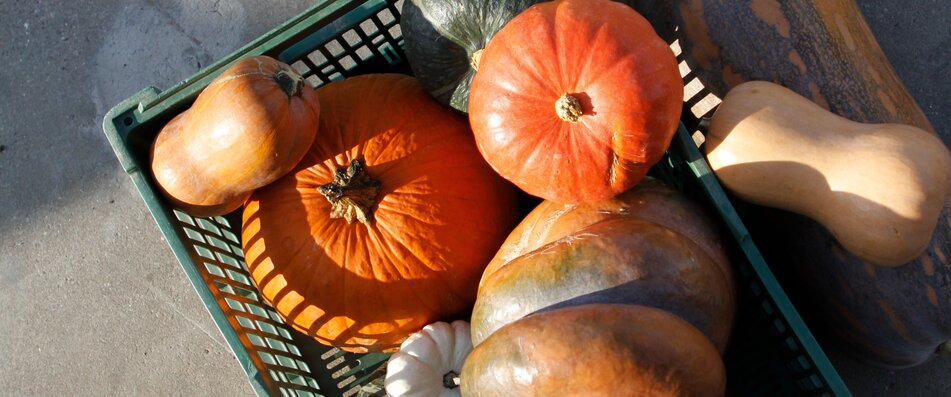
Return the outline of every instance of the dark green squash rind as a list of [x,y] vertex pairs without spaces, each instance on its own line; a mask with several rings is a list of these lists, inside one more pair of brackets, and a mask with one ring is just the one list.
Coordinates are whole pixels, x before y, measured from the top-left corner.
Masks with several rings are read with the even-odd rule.
[[810,99],[835,113],[852,120],[871,123],[895,122],[912,125],[933,132],[933,128],[890,64],[853,0],[830,0],[818,2],[801,0],[782,1],[770,0],[749,2],[702,0],[678,0],[663,8],[655,6],[644,10],[653,19],[663,21],[660,35],[669,41],[679,38],[684,60],[706,89],[722,98],[729,89],[744,81],[759,80],[777,82]]
[[750,206],[742,209],[751,231],[757,240],[766,258],[812,329],[821,337],[834,339],[830,344],[861,361],[885,368],[904,368],[916,366],[934,357],[937,348],[951,338],[951,264],[948,257],[951,253],[951,245],[935,243],[951,239],[951,205],[946,205],[928,249],[913,262],[895,268],[883,268],[864,263],[841,248],[827,231],[810,219],[791,213]]
[[404,51],[414,74],[432,96],[441,103],[465,112],[468,103],[453,106],[452,97],[456,95],[457,87],[467,79],[471,80],[471,69],[468,62],[461,62],[469,57],[469,51],[453,42],[434,29],[433,25],[427,22],[420,9],[412,1],[405,1],[403,8],[400,24],[404,37]]
[[438,101],[463,112],[467,112],[469,87],[475,71],[470,65],[472,54],[485,47],[489,40],[503,27],[506,22],[525,9],[542,0],[505,0],[483,1],[459,0],[411,0],[405,2],[400,24],[405,40],[404,50],[414,74]]

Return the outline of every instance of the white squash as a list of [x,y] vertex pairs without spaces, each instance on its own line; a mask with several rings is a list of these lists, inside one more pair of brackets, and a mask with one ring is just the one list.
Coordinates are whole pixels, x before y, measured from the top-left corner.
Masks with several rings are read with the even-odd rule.
[[458,320],[450,324],[439,322],[425,326],[422,330],[408,337],[401,345],[399,351],[391,356],[388,362],[384,383],[386,392],[393,397],[459,397],[459,375],[466,357],[472,349],[469,322]]

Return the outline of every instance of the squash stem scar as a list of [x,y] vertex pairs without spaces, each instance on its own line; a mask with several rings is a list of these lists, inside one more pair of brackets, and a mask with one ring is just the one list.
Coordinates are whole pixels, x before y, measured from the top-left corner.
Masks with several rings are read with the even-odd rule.
[[461,380],[458,374],[454,371],[450,371],[443,375],[443,386],[448,389],[452,389],[457,388],[461,384]]
[[582,114],[582,106],[579,99],[567,93],[565,93],[555,102],[555,111],[559,118],[565,121],[572,123],[579,121]]
[[283,68],[276,73],[275,73],[273,78],[279,85],[284,93],[290,98],[295,96],[299,96],[303,88],[303,79],[301,75],[292,69]]

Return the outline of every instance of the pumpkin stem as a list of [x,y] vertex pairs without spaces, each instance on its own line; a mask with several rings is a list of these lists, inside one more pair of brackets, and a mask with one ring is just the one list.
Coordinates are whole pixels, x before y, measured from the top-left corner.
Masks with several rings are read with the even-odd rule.
[[565,93],[555,102],[555,113],[563,120],[572,123],[578,122],[582,114],[582,109],[581,102],[575,96]]
[[472,55],[470,61],[470,67],[477,72],[479,68],[479,65],[483,51],[485,49],[480,49],[472,53]]
[[302,76],[294,70],[283,68],[275,74],[273,78],[280,86],[283,92],[289,97],[299,96],[303,88],[303,83],[304,81]]
[[371,179],[364,169],[363,161],[355,158],[346,169],[336,169],[334,180],[330,183],[320,186],[318,189],[332,205],[330,215],[331,219],[342,218],[346,219],[348,223],[352,223],[355,219],[364,224],[370,224],[373,219],[372,208],[381,185],[380,181]]
[[936,350],[936,353],[940,355],[951,356],[951,340],[943,342]]
[[458,374],[454,371],[450,371],[444,375],[443,380],[443,386],[448,389],[452,389],[457,388],[461,384],[461,380]]

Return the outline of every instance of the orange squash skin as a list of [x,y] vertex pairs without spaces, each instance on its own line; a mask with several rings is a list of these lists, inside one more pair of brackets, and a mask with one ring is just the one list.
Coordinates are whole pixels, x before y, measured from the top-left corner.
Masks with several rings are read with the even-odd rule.
[[[354,352],[393,351],[405,337],[432,322],[457,316],[472,307],[480,274],[515,221],[515,189],[491,171],[477,152],[464,118],[437,104],[412,77],[397,75],[364,75],[329,84],[317,90],[325,115],[320,121],[321,139],[316,140],[295,171],[254,194],[245,207],[242,241],[251,275],[264,296],[291,325],[320,342]],[[361,158],[369,177],[382,183],[373,206],[373,220],[367,224],[330,218],[331,203],[317,189],[334,179],[334,172]]]
[[721,396],[725,394],[726,378],[724,366],[717,350],[701,332],[679,317],[657,309],[635,305],[591,304],[553,310],[532,315],[506,325],[469,354],[461,372],[461,395],[468,397],[521,396],[583,396],[602,397],[679,396]]
[[290,171],[302,157],[316,135],[320,108],[316,95],[297,73],[287,65],[265,55],[239,60],[208,85],[191,107],[166,125],[153,143],[151,168],[158,186],[171,203],[196,216],[222,215],[239,208],[254,190],[275,180]]
[[[508,22],[486,46],[470,90],[469,109],[470,122],[481,152],[492,167],[501,175],[528,193],[554,202],[569,203],[593,201],[613,196],[635,185],[661,157],[675,132],[681,111],[683,88],[675,57],[664,41],[658,37],[646,20],[626,5],[607,1],[560,0],[534,5]],[[580,118],[569,122],[556,112],[556,104],[565,93],[577,100]]]
[[[184,209],[189,213],[198,216],[212,216],[226,214],[238,209],[250,196],[252,192],[248,191],[243,194],[235,194],[219,199],[220,203],[213,203],[202,205],[178,199],[184,194],[193,194],[192,192],[176,193],[176,192],[184,191],[189,182],[179,183],[179,174],[185,179],[189,179],[189,173],[177,170],[183,163],[163,160],[164,152],[170,151],[168,142],[182,142],[182,125],[190,111],[186,110],[177,115],[163,127],[153,143],[152,151],[152,168],[159,188],[167,199],[176,207]],[[192,186],[203,189],[200,182],[194,182]]]

